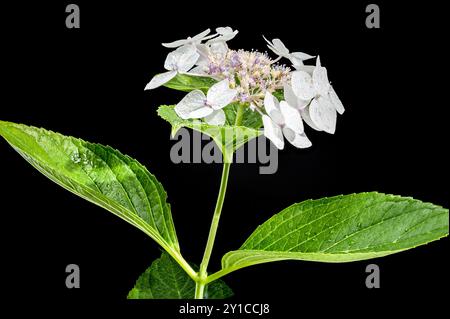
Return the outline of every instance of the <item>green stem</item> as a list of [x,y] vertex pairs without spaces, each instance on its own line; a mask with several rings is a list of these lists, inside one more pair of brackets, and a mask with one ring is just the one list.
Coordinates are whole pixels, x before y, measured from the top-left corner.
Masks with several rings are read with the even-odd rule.
[[[204,289],[206,285],[208,277],[207,270],[214,244],[220,219],[222,209],[226,191],[231,163],[227,163],[224,161],[219,192],[213,217],[211,224],[207,242],[205,249],[203,258],[201,263],[200,268],[196,282],[195,299],[203,299],[204,293]],[[243,115],[244,105],[240,104],[238,108],[235,120],[235,126],[239,126],[241,124]]]
[[204,293],[204,289],[206,285],[205,283],[201,282],[196,282],[195,295],[195,299],[203,299]]
[[212,251],[216,235],[221,213],[225,196],[226,191],[229,172],[231,164],[229,163],[224,163],[223,168],[220,188],[215,210],[214,213],[211,225],[207,243],[204,254],[202,262],[200,268],[200,278],[202,273],[206,273],[207,268]]
[[223,166],[220,188],[212,221],[204,254],[202,261],[200,265],[199,277],[196,283],[196,299],[203,299],[203,289],[206,281],[207,275],[207,269],[211,255],[219,223],[221,213],[225,196],[227,185],[229,173],[231,165],[230,163],[224,163]]
[[236,115],[235,122],[235,126],[239,126],[241,125],[244,111],[244,106],[243,104],[239,104]]

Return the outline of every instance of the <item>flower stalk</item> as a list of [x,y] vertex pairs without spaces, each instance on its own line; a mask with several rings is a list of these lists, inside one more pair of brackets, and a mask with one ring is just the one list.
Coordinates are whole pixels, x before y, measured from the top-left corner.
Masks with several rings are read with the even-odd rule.
[[[223,166],[220,187],[218,196],[212,220],[205,250],[196,282],[195,299],[203,299],[204,293],[204,289],[208,280],[208,275],[207,270],[212,252],[218,227],[225,197],[228,181],[231,164],[224,161]],[[235,120],[235,126],[241,125],[243,115],[244,111],[244,104],[239,104]]]

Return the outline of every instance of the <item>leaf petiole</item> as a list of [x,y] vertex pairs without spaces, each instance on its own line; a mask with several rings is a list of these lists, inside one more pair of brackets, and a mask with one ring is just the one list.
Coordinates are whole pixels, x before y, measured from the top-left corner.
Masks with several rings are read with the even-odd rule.
[[182,256],[179,252],[175,252],[171,250],[166,249],[166,250],[174,259],[179,265],[188,275],[192,280],[197,281],[199,276],[198,275],[198,274],[189,264]]

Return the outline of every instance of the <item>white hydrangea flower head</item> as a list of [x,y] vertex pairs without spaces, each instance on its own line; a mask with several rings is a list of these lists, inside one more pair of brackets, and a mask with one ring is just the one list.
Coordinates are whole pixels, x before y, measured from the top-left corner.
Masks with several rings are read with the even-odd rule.
[[[345,110],[342,103],[328,80],[327,69],[322,66],[318,55],[315,65],[305,65],[303,62],[315,57],[302,52],[291,52],[280,39],[267,40],[264,36],[270,50],[278,56],[273,60],[268,54],[254,50],[230,50],[226,42],[232,40],[239,32],[229,27],[218,27],[215,34],[210,35],[210,28],[192,37],[163,44],[163,46],[176,49],[167,56],[164,66],[167,71],[157,75],[147,84],[146,89],[153,89],[166,83],[180,73],[195,76],[209,77],[217,81],[206,93],[200,90],[192,90],[176,105],[175,112],[181,119],[199,119],[211,125],[225,125],[226,119],[224,108],[231,103],[238,103],[259,114],[263,124],[264,135],[279,149],[284,149],[284,139],[297,148],[306,148],[312,145],[305,133],[304,122],[313,129],[333,134],[336,128],[337,113],[342,114]],[[292,63],[292,68],[277,62],[284,57]],[[275,96],[280,97],[280,102]]]

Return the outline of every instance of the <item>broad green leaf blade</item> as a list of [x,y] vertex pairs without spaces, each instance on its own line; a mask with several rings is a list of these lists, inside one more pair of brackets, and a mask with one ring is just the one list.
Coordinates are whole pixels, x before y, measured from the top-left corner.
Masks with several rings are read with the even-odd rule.
[[258,227],[239,250],[227,253],[222,260],[223,274],[252,265],[280,260],[301,260],[325,262],[347,262],[380,257],[406,250],[447,236],[449,229],[449,210],[441,207],[409,198],[382,194],[374,192],[346,195],[307,201],[290,206]]
[[184,120],[179,117],[174,110],[174,106],[163,105],[158,108],[158,115],[162,118],[170,123],[172,127],[172,135],[175,135],[178,130],[182,127],[186,127],[198,131],[211,137],[219,147],[223,154],[224,162],[231,163],[233,158],[234,151],[252,139],[263,133],[259,130],[254,128],[242,126],[232,126],[228,125],[220,126],[213,126],[199,120]]
[[[155,260],[152,264],[138,279],[134,288],[128,293],[128,299],[193,299],[195,292],[195,283],[168,254],[163,252],[161,258]],[[232,296],[233,292],[223,281],[218,280],[208,285],[205,289],[205,299],[224,299]]]
[[66,136],[39,128],[7,122],[0,121],[0,133],[18,153],[39,171],[54,182],[75,194],[99,206],[104,208],[138,228],[154,239],[165,249],[175,256],[179,256],[179,246],[173,223],[169,205],[166,201],[167,196],[162,186],[146,168],[135,160],[110,147],[86,142],[80,139]]
[[185,92],[189,92],[196,89],[201,90],[206,93],[211,86],[218,82],[210,77],[194,76],[185,74],[177,74],[176,76],[164,85],[169,88]]

